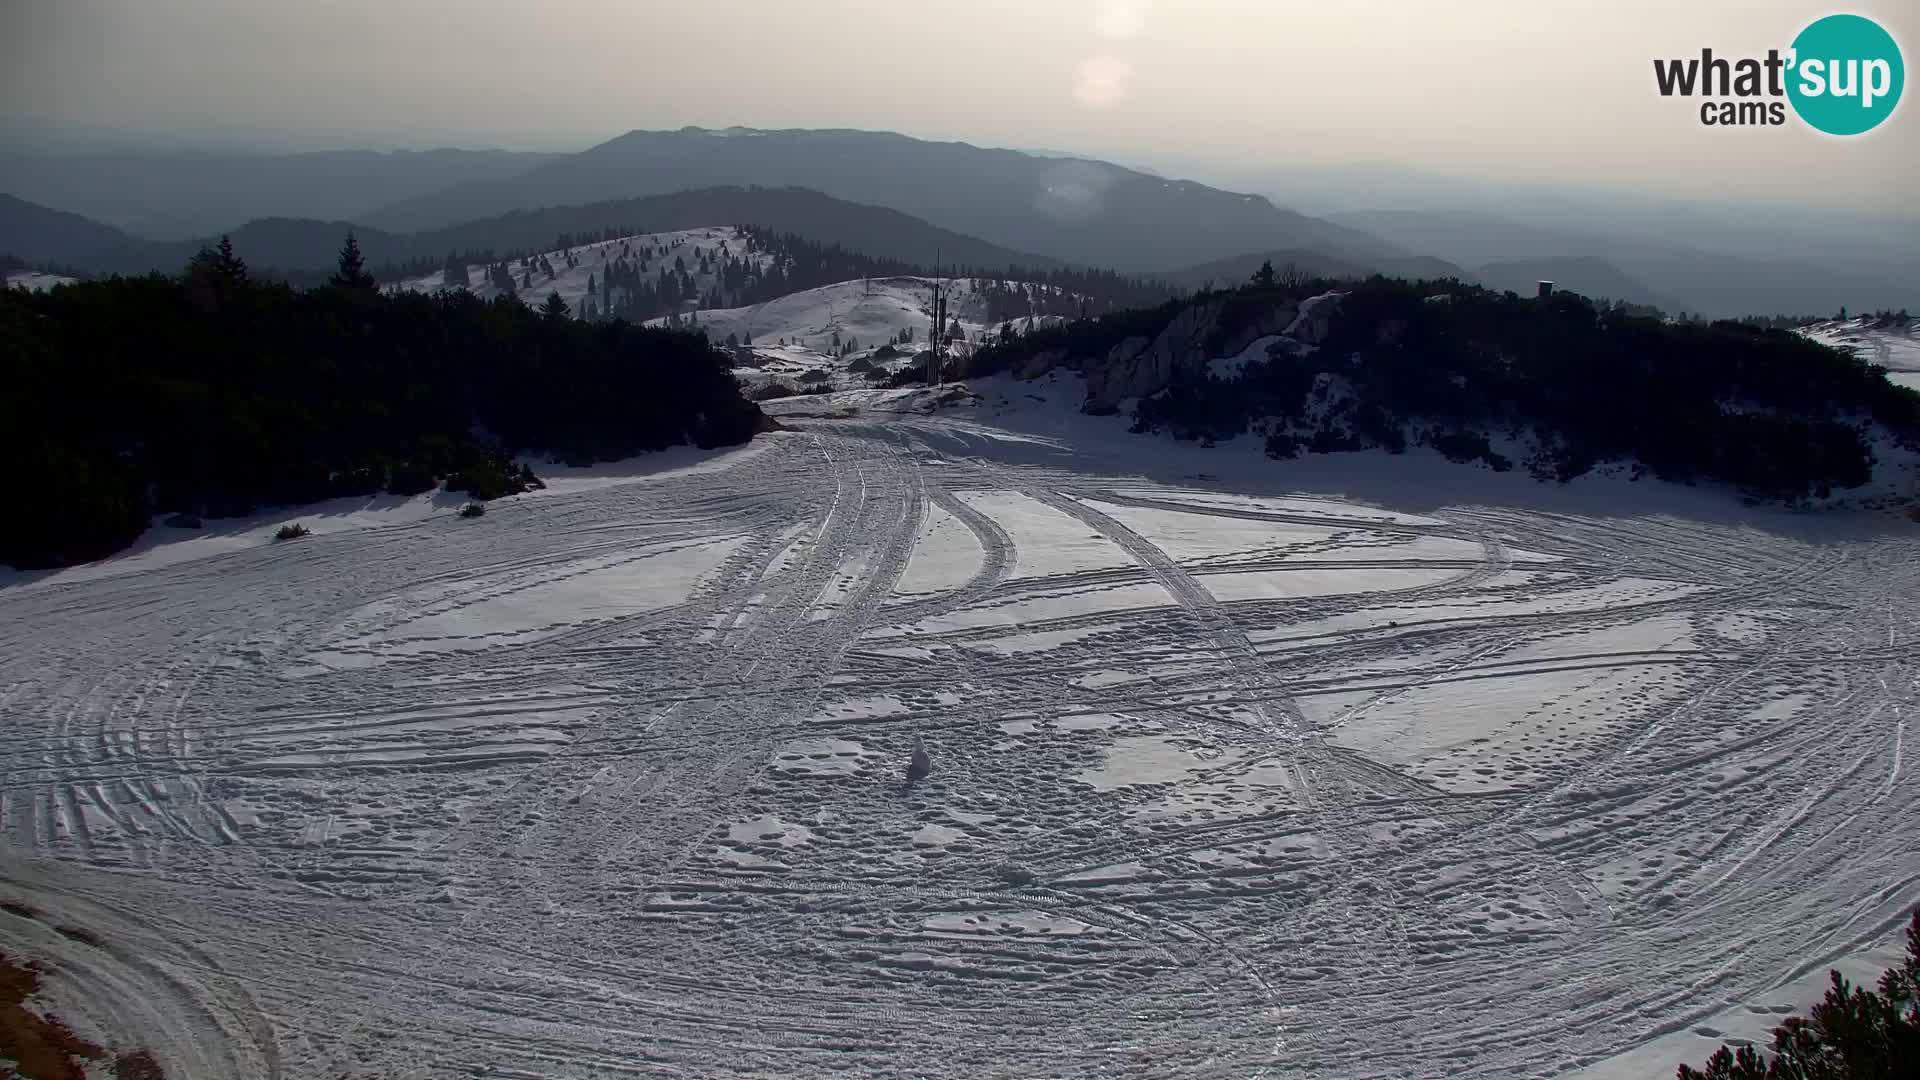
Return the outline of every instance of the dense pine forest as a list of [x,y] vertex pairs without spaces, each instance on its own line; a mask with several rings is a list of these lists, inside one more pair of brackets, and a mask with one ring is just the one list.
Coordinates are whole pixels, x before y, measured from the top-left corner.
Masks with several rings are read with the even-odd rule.
[[1271,456],[1379,448],[1402,453],[1411,442],[1429,444],[1454,460],[1480,460],[1500,470],[1515,466],[1492,445],[1503,436],[1528,437],[1535,449],[1522,464],[1539,478],[1566,481],[1607,462],[1631,462],[1660,478],[1677,482],[1720,481],[1760,499],[1800,500],[1867,483],[1875,463],[1868,430],[1876,423],[1908,449],[1920,444],[1920,395],[1893,384],[1872,364],[1787,331],[1732,322],[1675,323],[1566,293],[1539,300],[1453,282],[1414,282],[1378,277],[1358,284],[1327,281],[1275,283],[1269,278],[1230,292],[1212,292],[1150,308],[1073,321],[995,344],[972,357],[973,374],[1012,369],[1039,353],[1058,349],[1072,366],[1093,363],[1130,336],[1154,337],[1194,304],[1218,306],[1211,337],[1223,340],[1256,319],[1325,289],[1342,289],[1326,338],[1315,350],[1281,348],[1236,379],[1213,378],[1200,365],[1176,368],[1171,386],[1137,404],[1135,431],[1163,430],[1183,439],[1225,439],[1260,428]]
[[481,301],[465,293],[382,295],[351,243],[331,281],[309,291],[255,280],[231,249],[201,252],[182,275],[105,279],[38,293],[0,290],[0,451],[35,488],[0,535],[0,563],[47,566],[100,557],[127,545],[159,511],[231,516],[265,505],[380,492],[418,493],[440,481],[482,497],[519,489],[532,477],[509,459],[516,450],[537,450],[580,461],[605,460],[679,444],[711,446],[745,442],[765,419],[740,396],[723,357],[700,335],[617,322],[589,323],[570,318],[563,305],[536,311],[515,298]]

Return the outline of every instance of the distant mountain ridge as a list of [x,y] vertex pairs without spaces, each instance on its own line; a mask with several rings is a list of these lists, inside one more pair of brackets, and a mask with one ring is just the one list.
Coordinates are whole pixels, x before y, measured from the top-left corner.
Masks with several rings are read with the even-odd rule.
[[[227,232],[238,254],[259,270],[317,272],[333,268],[344,234],[352,230],[370,268],[475,252],[544,251],[563,233],[584,234],[610,228],[652,232],[725,224],[749,224],[791,233],[860,254],[932,268],[936,258],[945,266],[1000,270],[1013,265],[1037,271],[1061,267],[1059,260],[1005,248],[934,226],[897,211],[851,203],[804,189],[720,187],[626,200],[517,212],[415,234],[395,233],[347,221],[271,217],[252,220]],[[150,242],[76,215],[0,195],[0,254],[16,255],[30,263],[55,262],[93,273],[176,272],[207,238],[170,243]]]
[[1367,232],[1279,208],[1262,196],[1228,192],[1189,181],[1168,180],[1101,161],[1052,158],[955,142],[933,142],[888,132],[685,128],[677,131],[636,131],[515,176],[462,184],[393,204],[365,216],[366,223],[392,231],[420,230],[532,208],[594,202],[729,184],[805,187],[850,202],[885,207],[987,242],[1079,264],[1131,272],[1172,270],[1250,250],[1302,248],[1348,259],[1406,254]]
[[356,219],[393,200],[427,194],[458,183],[507,177],[559,158],[558,154],[479,150],[439,149],[389,152],[350,150],[275,154],[199,151],[138,151],[39,153],[0,150],[0,190],[38,204],[59,206],[150,240],[173,241],[230,228],[249,219],[278,216],[329,220]]
[[1466,269],[1445,260],[1423,256],[1386,256],[1374,258],[1342,258],[1311,250],[1287,249],[1238,255],[1193,266],[1159,276],[1183,288],[1232,287],[1245,283],[1268,262],[1279,272],[1291,268],[1319,277],[1362,279],[1377,274],[1414,280],[1427,280],[1453,278],[1469,282],[1477,280]]
[[[988,271],[1016,267],[1037,273],[1069,265],[1046,256],[1008,248],[932,225],[899,211],[852,203],[803,188],[716,187],[622,200],[515,212],[414,234],[396,233],[346,221],[274,217],[251,220],[228,233],[240,255],[259,270],[315,274],[332,269],[342,237],[351,229],[371,267],[379,268],[440,259],[450,254],[544,251],[562,234],[584,235],[612,227],[636,234],[726,224],[751,224],[930,270],[934,265]],[[1420,256],[1341,257],[1307,249],[1289,248],[1233,256],[1145,276],[1182,289],[1238,285],[1267,262],[1324,277],[1364,278],[1378,273],[1412,280],[1452,278],[1531,295],[1538,279],[1554,280],[1563,289],[1602,299],[1621,299],[1677,312],[1686,305],[1653,291],[1602,259],[1579,257],[1512,260],[1470,269],[1443,259]],[[94,273],[174,272],[210,237],[168,244],[147,241],[82,217],[0,195],[0,251],[36,264],[51,262]]]
[[[352,229],[371,267],[418,268],[422,261],[436,262],[451,254],[547,251],[560,233],[582,234],[623,227],[634,233],[728,224],[753,224],[865,255],[931,270],[935,262],[960,269],[1045,271],[1075,264],[1033,250],[997,244],[886,207],[863,205],[800,187],[719,186],[643,197],[515,211],[416,233],[394,232],[350,221],[266,216],[227,230],[240,254],[256,269],[315,276],[332,268],[343,234]],[[1541,278],[1584,295],[1716,316],[1756,313],[1812,314],[1845,306],[1856,309],[1913,307],[1884,284],[1822,274],[1805,267],[1681,249],[1647,249],[1622,240],[1612,244],[1652,268],[1654,280],[1686,291],[1663,289],[1605,257],[1559,254],[1583,239],[1605,247],[1607,239],[1521,225],[1469,214],[1394,212],[1379,218],[1411,221],[1410,232],[1472,257],[1493,250],[1548,250],[1556,253],[1482,262],[1390,253],[1352,255],[1300,247],[1262,249],[1138,275],[1187,289],[1243,283],[1265,261],[1328,277],[1364,278],[1375,273],[1412,279],[1452,278],[1530,295]],[[52,263],[89,273],[175,272],[212,233],[189,241],[154,242],[82,216],[0,193],[0,252],[34,265]]]
[[1674,316],[1690,307],[1683,301],[1657,293],[1607,260],[1589,256],[1565,256],[1510,260],[1486,263],[1474,268],[1473,275],[1480,283],[1492,288],[1533,296],[1540,281],[1553,281],[1557,290],[1575,292],[1596,300],[1613,300],[1654,307]]
[[[1338,222],[1378,231],[1407,246],[1470,267],[1578,257],[1603,261],[1654,296],[1667,298],[1661,306],[1670,312],[1689,311],[1720,318],[1755,314],[1828,314],[1843,306],[1854,308],[1920,308],[1920,281],[1853,272],[1798,260],[1795,250],[1782,248],[1777,258],[1766,259],[1651,242],[1647,238],[1579,228],[1577,219],[1564,228],[1545,228],[1475,211],[1443,210],[1344,211],[1329,216]],[[1493,277],[1505,275],[1505,265],[1493,268]]]
[[75,213],[49,208],[9,194],[0,193],[0,254],[16,256],[30,263],[57,262],[92,270],[86,263],[92,259],[141,248],[144,242],[118,229]]

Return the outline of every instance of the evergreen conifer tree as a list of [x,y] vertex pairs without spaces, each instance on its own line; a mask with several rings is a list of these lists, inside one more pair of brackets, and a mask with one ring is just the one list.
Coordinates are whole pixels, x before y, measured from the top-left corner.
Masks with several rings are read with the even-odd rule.
[[223,234],[215,251],[214,269],[221,280],[230,284],[238,284],[247,280],[247,268],[245,262],[235,252],[228,235]]
[[350,230],[340,251],[337,271],[329,278],[329,284],[337,288],[369,292],[378,291],[375,279],[365,268],[365,263],[354,233]]

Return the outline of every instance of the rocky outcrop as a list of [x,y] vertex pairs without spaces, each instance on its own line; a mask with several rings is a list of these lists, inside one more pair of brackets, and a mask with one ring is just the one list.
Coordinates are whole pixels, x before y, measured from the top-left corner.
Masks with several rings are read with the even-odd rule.
[[1112,348],[1104,358],[1084,364],[1083,369],[1088,381],[1088,409],[1106,409],[1124,398],[1152,391],[1141,387],[1164,385],[1168,374],[1157,367],[1161,359],[1148,354],[1149,346],[1154,345],[1154,339],[1141,336],[1127,338]]
[[1331,318],[1343,293],[1327,293],[1304,300],[1290,322],[1279,333],[1302,345],[1316,346],[1325,340],[1330,332]]
[[1184,308],[1154,339],[1129,338],[1114,347],[1104,360],[1086,365],[1084,370],[1088,381],[1088,397],[1085,408],[1089,411],[1110,411],[1126,398],[1149,395],[1167,387],[1177,372],[1191,373],[1202,369],[1209,357],[1208,340],[1213,336],[1224,301],[1214,300]]
[[1291,336],[1301,348],[1316,345],[1328,335],[1333,296],[1312,298],[1300,304],[1282,303],[1250,315],[1244,308],[1234,310],[1232,298],[1214,299],[1184,308],[1155,338],[1129,337],[1113,347],[1104,357],[1082,361],[1081,368],[1088,382],[1087,412],[1110,412],[1126,399],[1148,396],[1166,388],[1178,376],[1198,376],[1215,357],[1236,355],[1262,337]]
[[1015,372],[1016,376],[1023,380],[1031,380],[1068,361],[1068,349],[1050,349],[1038,352],[1027,358]]
[[1236,356],[1261,338],[1285,334],[1289,328],[1298,324],[1297,305],[1286,303],[1265,310],[1244,326],[1226,335],[1214,356],[1227,357]]

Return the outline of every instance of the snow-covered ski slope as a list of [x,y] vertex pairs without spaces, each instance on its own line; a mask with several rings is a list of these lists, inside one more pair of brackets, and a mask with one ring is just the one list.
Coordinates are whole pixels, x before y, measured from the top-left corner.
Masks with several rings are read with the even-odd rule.
[[[935,289],[945,292],[948,332],[959,331],[947,347],[953,354],[963,354],[1001,328],[992,318],[986,297],[974,289],[976,279],[893,276],[849,281],[800,291],[758,305],[699,311],[690,322],[717,344],[732,342],[740,345],[738,377],[749,387],[776,381],[798,386],[797,378],[810,372],[825,372],[835,389],[864,388],[872,384],[848,366],[863,359],[890,371],[908,365],[914,355],[928,348],[932,332]],[[1023,330],[1059,322],[1058,317],[1040,315],[1013,320]],[[889,345],[895,351],[876,360],[876,354]]]
[[[917,416],[912,394],[789,403],[782,431],[688,469],[643,470],[497,503],[478,521],[438,513],[127,568],[10,577],[0,593],[0,947],[52,959],[51,992],[81,1028],[152,1046],[175,1076],[210,1077],[720,1076],[1517,1077],[1666,1074],[1619,1065],[1656,1035],[1706,1045],[1730,1012],[1762,1022],[1804,1002],[1806,972],[1887,940],[1920,881],[1914,760],[1920,540],[1904,518],[1770,513],[1701,491],[1583,479],[1567,489],[1407,456],[1339,455],[1293,464],[1125,435],[1123,422],[1074,416],[1079,386],[1043,382],[978,388],[994,405]],[[905,781],[916,735],[930,751],[931,776]]]
[[941,287],[947,292],[949,328],[957,322],[969,342],[997,328],[988,315],[984,299],[973,293],[971,279],[940,279],[904,276],[854,280],[799,292],[759,305],[699,312],[698,322],[712,340],[723,341],[730,335],[757,345],[776,346],[781,339],[831,355],[839,342],[853,341],[861,353],[889,343],[904,331],[913,333],[913,344],[902,348],[926,348],[930,338],[934,288]]

